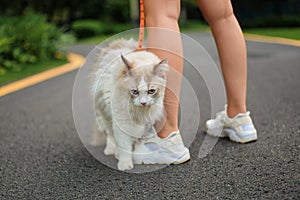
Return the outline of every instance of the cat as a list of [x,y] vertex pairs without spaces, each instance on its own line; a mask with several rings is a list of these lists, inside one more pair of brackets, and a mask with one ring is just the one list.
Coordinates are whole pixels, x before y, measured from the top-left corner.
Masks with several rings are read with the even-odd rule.
[[95,101],[95,108],[98,127],[94,140],[99,136],[99,132],[105,133],[106,137],[106,146],[104,150],[104,155],[115,155],[118,160],[117,168],[122,171],[133,169],[133,161],[132,154],[135,142],[140,139],[156,133],[153,126],[155,122],[162,119],[164,111],[164,96],[166,84],[166,74],[168,70],[167,58],[162,60],[152,53],[147,51],[135,51],[138,43],[132,39],[128,40],[120,39],[111,43],[101,51],[99,61],[94,77],[92,85]]

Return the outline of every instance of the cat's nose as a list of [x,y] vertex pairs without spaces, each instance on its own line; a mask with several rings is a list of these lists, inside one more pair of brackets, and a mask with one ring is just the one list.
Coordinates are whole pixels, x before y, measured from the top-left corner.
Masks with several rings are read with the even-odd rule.
[[146,104],[146,102],[141,102],[141,105],[145,106]]

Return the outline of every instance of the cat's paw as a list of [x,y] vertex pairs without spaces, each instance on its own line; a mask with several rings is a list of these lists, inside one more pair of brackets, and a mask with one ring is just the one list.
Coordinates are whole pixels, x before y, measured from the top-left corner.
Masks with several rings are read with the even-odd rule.
[[115,154],[114,155],[117,160],[119,160],[119,154],[117,149],[115,149]]
[[106,146],[106,148],[104,150],[104,154],[107,155],[114,155],[115,153],[115,147],[110,146]]
[[124,171],[127,170],[131,170],[133,168],[133,164],[132,160],[127,160],[129,161],[119,161],[118,164],[118,170]]

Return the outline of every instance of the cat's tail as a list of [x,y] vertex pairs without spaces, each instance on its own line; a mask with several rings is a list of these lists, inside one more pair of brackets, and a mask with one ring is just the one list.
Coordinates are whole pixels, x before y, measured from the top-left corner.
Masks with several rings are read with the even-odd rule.
[[102,49],[101,53],[101,57],[106,55],[109,51],[117,49],[128,49],[133,50],[137,49],[138,45],[137,41],[132,38],[128,39],[121,38],[121,39],[114,40],[113,42],[109,43],[109,45],[105,48]]
[[132,49],[136,49],[137,47],[137,41],[132,38],[128,39],[122,39],[124,38],[120,39],[114,41],[109,44],[109,47],[112,49],[116,49],[120,48],[125,47]]

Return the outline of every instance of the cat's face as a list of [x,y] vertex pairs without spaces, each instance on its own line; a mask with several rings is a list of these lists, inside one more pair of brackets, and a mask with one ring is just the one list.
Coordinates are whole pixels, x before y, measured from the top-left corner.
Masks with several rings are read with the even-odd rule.
[[158,101],[163,99],[166,82],[167,63],[167,60],[165,59],[157,63],[149,64],[142,66],[135,66],[133,61],[129,62],[123,55],[122,57],[124,64],[125,62],[126,68],[124,74],[125,74],[125,78],[127,86],[126,85],[127,91],[130,96],[130,100],[135,106],[148,107],[154,104]]
[[133,85],[130,89],[129,87],[129,92],[133,103],[137,106],[150,106],[154,104],[159,96],[161,95],[161,91],[163,88],[156,84],[150,82],[146,82],[144,76],[142,76],[138,84]]

